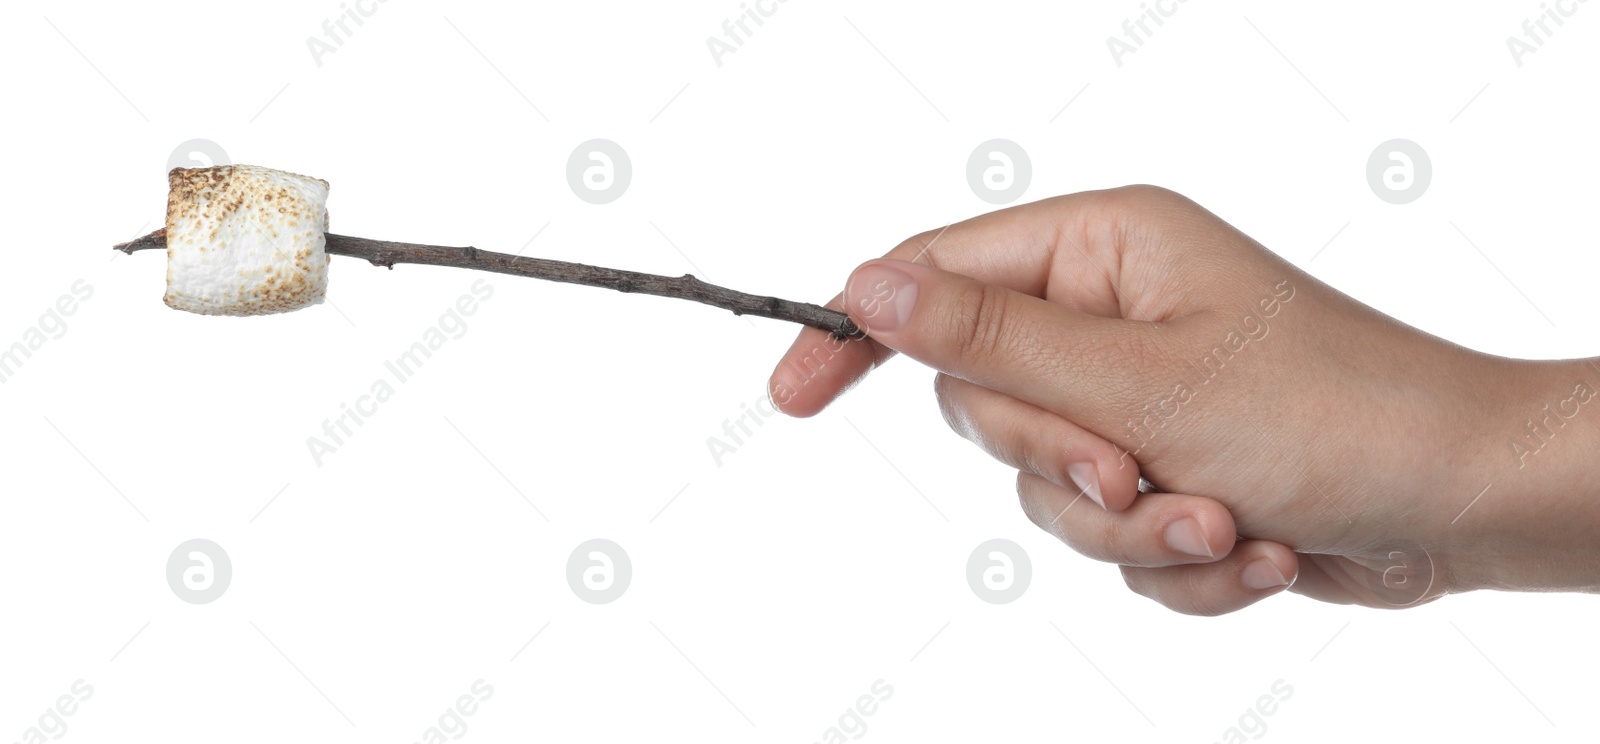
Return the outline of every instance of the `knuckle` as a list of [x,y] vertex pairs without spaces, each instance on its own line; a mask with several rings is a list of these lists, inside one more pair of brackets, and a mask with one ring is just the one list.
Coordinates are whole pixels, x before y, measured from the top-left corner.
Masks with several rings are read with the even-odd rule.
[[1189,249],[1194,247],[1194,242],[1171,243],[1163,227],[1177,227],[1188,224],[1205,213],[1205,209],[1189,198],[1163,187],[1145,184],[1136,184],[1098,192],[1097,212],[1107,231],[1120,244],[1126,246],[1142,245]]
[[1163,208],[1186,207],[1194,204],[1191,200],[1179,193],[1167,188],[1150,184],[1130,184],[1112,190],[1107,194],[1118,206],[1133,210],[1147,210],[1153,208]]
[[934,391],[939,410],[948,427],[959,434],[963,428],[963,416],[958,406],[951,388],[951,377],[943,373],[939,373],[934,376]]
[[930,248],[945,229],[923,231],[901,241],[889,252],[888,256],[916,263],[924,263],[938,267]]
[[1235,609],[1218,599],[1214,599],[1200,586],[1196,585],[1195,575],[1204,572],[1180,571],[1169,568],[1140,568],[1124,565],[1120,567],[1126,587],[1137,595],[1143,596],[1175,612],[1186,615],[1202,617],[1214,617],[1229,613]]
[[986,284],[974,282],[957,304],[955,310],[958,314],[952,321],[956,353],[962,358],[970,360],[983,360],[1001,352],[1008,312],[1008,299],[1004,291]]
[[1215,591],[1212,582],[1215,578],[1213,571],[1209,571],[1202,567],[1197,567],[1182,571],[1175,571],[1171,581],[1172,589],[1167,595],[1170,601],[1162,602],[1170,608],[1183,614],[1204,617],[1216,617],[1230,612],[1235,608],[1229,605],[1230,594],[1225,591]]
[[1216,617],[1227,614],[1234,611],[1230,608],[1208,605],[1194,605],[1168,605],[1169,608],[1182,614],[1200,617]]
[[1040,458],[1037,448],[1021,430],[1020,425],[1015,431],[1015,441],[1009,448],[1008,454],[1019,468],[1036,475],[1054,485],[1063,481],[1060,474],[1063,469],[1055,465],[1052,457]]
[[[1106,515],[1112,517],[1103,520],[1102,525],[1093,536],[1093,546],[1088,550],[1080,551],[1103,561],[1126,566],[1135,566],[1141,563],[1128,547],[1127,534],[1120,520],[1111,515]],[[1080,499],[1088,497],[1080,495]]]
[[1024,470],[1019,470],[1017,480],[1017,492],[1025,515],[1040,529],[1056,538],[1068,547],[1079,553],[1083,552],[1073,538],[1073,531],[1069,523],[1071,515],[1067,514],[1062,499],[1051,497],[1058,491],[1043,478]]
[[1119,565],[1119,570],[1127,588],[1135,594],[1154,600],[1159,601],[1157,597],[1152,594],[1151,583],[1148,579],[1147,571],[1125,565]]
[[1055,534],[1054,526],[1051,521],[1048,507],[1044,504],[1044,500],[1037,497],[1028,473],[1019,470],[1016,480],[1016,491],[1022,509],[1030,521],[1045,532]]

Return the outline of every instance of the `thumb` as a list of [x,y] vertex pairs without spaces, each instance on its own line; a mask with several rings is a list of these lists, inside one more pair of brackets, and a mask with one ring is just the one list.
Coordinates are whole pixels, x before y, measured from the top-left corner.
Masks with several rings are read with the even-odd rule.
[[1100,432],[1121,431],[1127,413],[1171,387],[1165,359],[1176,358],[1159,351],[1170,346],[1175,334],[1166,324],[1115,319],[1082,313],[1050,301],[921,264],[877,258],[858,267],[849,278],[844,294],[844,310],[872,339],[940,371],[1044,408]]

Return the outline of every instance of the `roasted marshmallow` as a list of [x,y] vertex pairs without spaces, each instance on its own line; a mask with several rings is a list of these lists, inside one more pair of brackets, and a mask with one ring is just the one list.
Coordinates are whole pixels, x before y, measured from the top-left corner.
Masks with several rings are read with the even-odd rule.
[[169,193],[165,233],[168,260],[166,304],[172,308],[200,314],[245,316],[288,312],[321,303],[326,293],[328,262],[324,239],[328,226],[326,203],[329,186],[327,181],[257,166],[226,165],[194,169],[176,168],[169,172]]

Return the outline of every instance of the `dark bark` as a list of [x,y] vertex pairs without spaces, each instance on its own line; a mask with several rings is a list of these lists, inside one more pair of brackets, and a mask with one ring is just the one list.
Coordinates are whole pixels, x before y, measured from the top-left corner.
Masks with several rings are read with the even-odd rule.
[[[327,254],[362,258],[375,265],[391,268],[396,264],[415,264],[455,267],[612,289],[621,292],[647,294],[694,301],[728,310],[737,315],[749,315],[793,322],[829,331],[837,338],[861,337],[865,335],[844,313],[812,304],[740,292],[704,282],[690,275],[672,277],[600,267],[585,264],[483,251],[473,247],[450,247],[375,240],[328,233],[325,238]],[[161,229],[113,248],[130,254],[139,250],[165,248],[165,230]]]

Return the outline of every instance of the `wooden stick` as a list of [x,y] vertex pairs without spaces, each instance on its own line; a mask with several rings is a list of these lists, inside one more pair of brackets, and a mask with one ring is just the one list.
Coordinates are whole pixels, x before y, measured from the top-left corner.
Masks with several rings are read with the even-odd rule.
[[[728,310],[737,315],[749,315],[793,322],[829,331],[835,338],[862,338],[866,336],[845,313],[811,304],[739,292],[699,280],[691,275],[671,277],[548,259],[525,257],[480,250],[474,247],[451,247],[376,240],[332,234],[326,234],[326,253],[365,259],[375,265],[392,269],[396,263],[457,267],[611,289],[626,293],[639,293],[694,301]],[[164,227],[127,243],[116,244],[113,248],[132,255],[134,251],[166,248]]]

